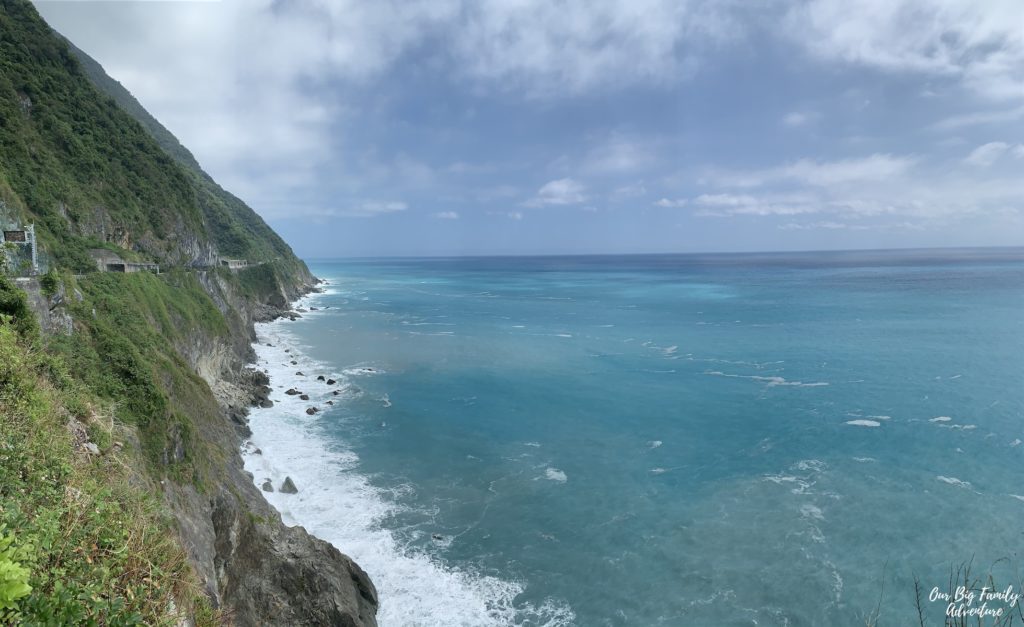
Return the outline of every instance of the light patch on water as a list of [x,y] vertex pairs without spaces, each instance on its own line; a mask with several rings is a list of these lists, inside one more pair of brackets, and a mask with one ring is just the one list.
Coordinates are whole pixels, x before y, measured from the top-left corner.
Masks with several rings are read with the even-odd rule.
[[954,477],[940,476],[935,477],[940,481],[947,484],[966,489],[972,489],[971,483]]
[[567,477],[566,473],[556,468],[552,467],[547,467],[545,473],[547,479],[560,483],[564,483],[567,481]]
[[791,387],[821,387],[831,385],[827,382],[813,382],[791,381],[779,376],[739,375],[740,374],[725,373],[721,371],[707,371],[707,375],[731,378],[748,379],[763,383],[768,387],[784,386]]
[[845,424],[854,426],[869,427],[878,427],[882,424],[875,420],[859,419],[847,421],[846,420]]

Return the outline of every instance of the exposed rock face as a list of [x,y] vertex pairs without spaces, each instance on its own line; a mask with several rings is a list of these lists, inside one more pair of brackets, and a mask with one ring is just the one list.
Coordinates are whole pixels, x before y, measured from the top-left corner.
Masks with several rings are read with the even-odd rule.
[[298,490],[293,481],[290,477],[286,477],[280,488],[280,492],[288,494],[296,494]]
[[[229,321],[230,339],[194,337],[178,350],[207,381],[224,411],[200,427],[198,436],[225,451],[225,468],[217,473],[217,484],[204,495],[191,486],[166,482],[164,490],[169,507],[177,519],[184,544],[215,605],[227,609],[234,625],[342,625],[348,627],[371,627],[376,625],[377,597],[374,586],[361,568],[331,545],[308,534],[302,527],[285,527],[278,513],[268,504],[242,465],[239,436],[248,431],[244,407],[269,402],[270,381],[266,374],[246,367],[253,357],[250,341],[254,338],[253,321],[276,311],[279,316],[288,310],[241,300],[211,274],[202,283]],[[312,286],[307,284],[286,295],[293,299]],[[280,490],[298,490],[289,478]],[[266,481],[261,490],[273,491],[274,486]],[[302,394],[296,390],[288,390],[287,394]]]

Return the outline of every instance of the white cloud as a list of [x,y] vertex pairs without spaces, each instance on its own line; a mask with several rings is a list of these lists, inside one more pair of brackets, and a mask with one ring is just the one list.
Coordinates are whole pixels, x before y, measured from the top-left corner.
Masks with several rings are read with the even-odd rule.
[[581,183],[570,178],[564,178],[548,182],[539,189],[535,197],[527,201],[524,205],[535,207],[554,205],[567,205],[583,203],[586,199],[585,188]]
[[523,219],[523,213],[518,211],[514,211],[506,213],[507,217],[511,219],[519,221]]
[[816,113],[811,112],[793,111],[782,117],[782,124],[788,127],[795,128],[808,125],[815,121],[818,116]]
[[1021,100],[1024,96],[1024,28],[1022,24],[1022,9],[1019,0],[991,0],[984,2],[949,0],[805,0],[793,3],[788,12],[785,30],[791,39],[805,46],[812,54],[829,61],[837,60],[897,72],[914,72],[956,81],[972,93],[994,100]]
[[397,201],[367,201],[349,207],[330,211],[333,215],[349,217],[370,217],[403,211],[409,208],[405,202]]
[[456,220],[460,217],[458,213],[454,211],[443,211],[432,214],[434,218],[446,220]]
[[[843,219],[819,219],[807,228],[830,228],[823,223],[850,224],[850,220],[867,220],[887,216],[903,220],[891,224],[951,225],[968,218],[1004,216],[1024,217],[1024,179],[1003,168],[963,168],[959,162],[921,164],[913,159],[884,156],[884,158],[822,162],[803,161],[753,172],[736,172],[714,178],[713,183],[733,182],[733,189],[705,193],[694,199],[695,215],[713,217],[827,215]],[[1018,155],[1017,147],[994,141],[971,153],[977,165],[986,165],[1007,154]]]
[[736,27],[717,5],[699,0],[633,0],[629,3],[610,0],[518,0],[507,2],[466,2],[463,8],[464,21],[451,36],[463,71],[473,77],[486,80],[510,90],[523,90],[527,94],[548,96],[579,92],[597,87],[645,82],[674,82],[694,71],[696,55],[703,43],[732,37]]
[[612,191],[611,196],[613,200],[619,200],[636,198],[647,194],[647,189],[645,184],[642,181],[618,187]]
[[703,194],[694,199],[693,203],[699,207],[694,214],[700,216],[737,216],[741,215],[754,216],[795,215],[819,212],[820,208],[814,201],[813,197],[801,194],[768,194],[758,195],[722,193],[718,194]]
[[655,163],[655,142],[614,134],[590,150],[583,159],[582,168],[585,172],[595,174],[626,174],[646,169]]
[[662,198],[652,204],[656,206],[666,208],[677,208],[686,206],[688,204],[688,200],[684,198],[672,199],[666,198]]
[[1024,118],[1024,106],[1015,108],[980,111],[955,115],[944,119],[933,125],[934,129],[942,131],[953,130],[967,127],[999,124],[1003,124]]
[[1010,150],[1011,146],[1004,142],[997,141],[987,143],[977,147],[964,159],[964,162],[969,165],[981,167],[989,167]]
[[777,167],[760,170],[714,173],[709,177],[721,186],[738,187],[758,187],[772,182],[787,181],[801,183],[813,186],[825,186],[845,183],[887,180],[903,174],[917,162],[916,158],[908,156],[895,156],[887,154],[874,154],[867,157],[828,161],[822,161],[803,159]]

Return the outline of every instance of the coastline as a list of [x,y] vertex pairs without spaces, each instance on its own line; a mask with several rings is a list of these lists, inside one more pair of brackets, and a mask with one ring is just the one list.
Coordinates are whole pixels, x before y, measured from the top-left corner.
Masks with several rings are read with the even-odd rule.
[[[360,396],[359,378],[386,374],[382,368],[324,363],[310,357],[292,327],[326,313],[320,301],[336,293],[329,282],[321,282],[321,290],[308,293],[292,302],[290,311],[300,313],[301,318],[284,315],[255,324],[254,361],[250,366],[268,377],[272,407],[252,407],[248,417],[249,436],[243,439],[240,450],[245,469],[255,485],[287,526],[300,526],[350,557],[366,571],[379,594],[380,603],[377,618],[381,625],[434,624],[478,626],[528,624],[553,626],[571,624],[574,617],[568,607],[517,605],[516,598],[526,589],[523,583],[451,566],[444,559],[404,545],[386,526],[387,519],[403,508],[394,492],[415,487],[381,488],[360,472],[358,456],[347,444],[323,432],[327,427],[352,418],[345,415],[345,403]],[[295,494],[280,491],[288,478],[296,486]],[[311,406],[318,410],[311,415],[306,412]]]

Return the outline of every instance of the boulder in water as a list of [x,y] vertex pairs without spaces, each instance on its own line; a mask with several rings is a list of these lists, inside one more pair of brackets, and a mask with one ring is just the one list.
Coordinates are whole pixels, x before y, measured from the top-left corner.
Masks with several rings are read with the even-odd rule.
[[311,398],[307,395],[309,394],[302,394],[299,399],[308,401]]
[[292,387],[285,392],[285,394],[293,396],[301,394],[302,393]]
[[290,477],[286,477],[280,488],[281,493],[294,494],[299,491]]
[[270,479],[266,479],[261,486],[262,490],[266,492],[274,492],[274,488]]

